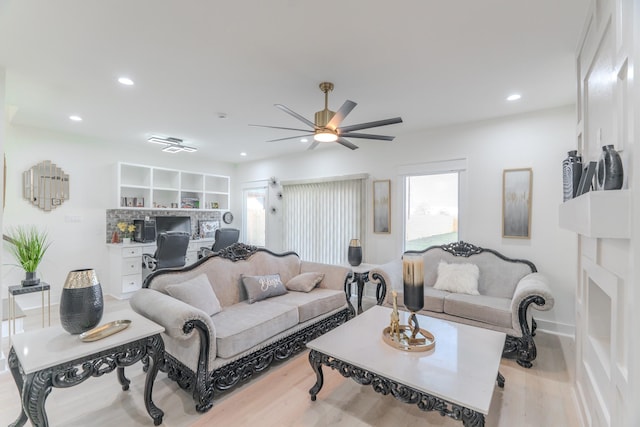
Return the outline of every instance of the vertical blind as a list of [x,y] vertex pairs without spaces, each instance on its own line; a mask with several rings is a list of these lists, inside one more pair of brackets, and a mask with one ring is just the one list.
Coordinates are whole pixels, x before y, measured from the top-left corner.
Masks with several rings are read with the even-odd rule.
[[343,264],[347,262],[347,253],[350,239],[357,238],[362,240],[364,233],[364,180],[360,178],[323,182],[283,185],[283,198],[284,240],[286,249],[295,251],[303,260],[334,264]]

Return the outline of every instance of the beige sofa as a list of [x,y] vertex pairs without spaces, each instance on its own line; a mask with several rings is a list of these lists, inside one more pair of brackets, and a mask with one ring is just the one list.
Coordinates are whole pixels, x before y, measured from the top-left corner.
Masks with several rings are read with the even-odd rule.
[[[198,411],[203,412],[209,409],[216,394],[229,389],[270,366],[273,361],[282,360],[304,349],[307,342],[345,322],[350,316],[344,289],[351,278],[350,268],[302,261],[295,252],[276,254],[264,249],[238,243],[182,269],[157,271],[146,279],[142,288],[131,299],[131,306],[137,312],[164,326],[165,360],[163,370],[184,389],[192,393]],[[282,284],[293,286],[303,282],[306,288],[286,292],[250,303],[275,289],[282,290]],[[279,274],[281,283],[272,283],[274,274]],[[320,281],[314,286],[308,276]]]
[[[537,354],[534,340],[536,324],[532,316],[532,309],[546,311],[553,307],[554,301],[546,276],[538,272],[534,264],[529,261],[508,258],[494,250],[481,248],[465,242],[457,242],[446,245],[433,246],[423,251],[406,251],[405,255],[422,256],[424,263],[424,307],[421,312],[427,315],[507,333],[503,356],[516,358],[521,366],[529,368]],[[438,267],[441,261],[450,264],[472,264],[478,267],[477,286],[478,295],[441,290],[434,287],[438,278]],[[387,290],[385,305],[392,305],[392,290],[398,291],[398,303],[402,308],[403,294],[403,272],[402,260],[396,260],[370,270],[370,282],[382,284]]]

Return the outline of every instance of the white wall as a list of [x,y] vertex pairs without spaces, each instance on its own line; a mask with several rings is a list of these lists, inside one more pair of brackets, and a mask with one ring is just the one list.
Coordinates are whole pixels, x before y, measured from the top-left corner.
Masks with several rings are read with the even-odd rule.
[[[558,207],[562,200],[562,174],[561,163],[568,151],[575,148],[575,106],[570,106],[539,112],[403,135],[392,129],[398,137],[391,143],[357,140],[360,149],[352,151],[339,146],[325,148],[281,158],[238,165],[236,184],[264,179],[274,176],[281,180],[315,178],[368,172],[370,179],[392,179],[392,231],[390,235],[373,234],[370,208],[367,214],[367,233],[364,239],[364,261],[370,263],[383,263],[400,256],[402,251],[402,205],[401,182],[396,172],[400,166],[412,164],[466,158],[468,167],[466,175],[467,199],[461,201],[464,211],[460,219],[460,239],[485,247],[495,249],[510,257],[527,259],[535,263],[539,270],[550,276],[556,301],[555,308],[548,312],[536,314],[540,328],[573,334],[574,321],[574,297],[577,267],[574,255],[577,249],[576,235],[558,228]],[[532,237],[528,240],[501,238],[502,196],[502,169],[531,167],[533,171]],[[267,243],[273,250],[286,250],[278,240]],[[368,202],[370,207],[371,190],[369,181]],[[271,235],[283,235],[272,230]]]
[[[116,164],[120,161],[199,172],[204,172],[233,175],[235,167],[231,164],[217,162],[202,158],[197,154],[182,153],[174,154],[163,153],[158,147],[144,142],[125,150],[121,148],[113,149],[109,141],[101,141],[76,135],[63,134],[23,127],[8,126],[5,147],[7,166],[6,206],[4,212],[4,229],[17,225],[37,225],[47,229],[52,244],[38,269],[38,277],[52,285],[51,299],[53,304],[58,302],[61,288],[70,270],[89,267],[95,268],[99,278],[106,283],[108,271],[107,248],[105,242],[105,209],[116,208]],[[47,212],[33,206],[23,199],[22,186],[22,172],[44,160],[51,160],[69,174],[70,184],[70,199],[54,210]],[[22,269],[8,264],[13,263],[13,259],[3,246],[2,286],[1,295],[6,296],[6,285],[18,284],[24,276]],[[36,295],[23,295],[19,301],[22,308],[40,307],[40,298]]]
[[[0,67],[0,151],[4,153],[5,145],[5,133],[6,121],[5,104],[6,72],[4,67]],[[5,356],[2,350],[0,348],[0,372],[5,369]],[[1,325],[3,317],[3,305],[0,303],[0,325]],[[2,285],[3,283],[2,277],[0,277],[0,291],[3,291],[1,295],[5,295]],[[0,266],[4,261],[3,253],[0,250]],[[2,229],[3,220],[3,216],[0,214],[0,229]],[[0,191],[0,206],[2,205],[3,197],[2,193]],[[4,178],[0,175],[0,183],[4,183]],[[2,327],[0,326],[0,339],[2,339]],[[2,296],[0,296],[0,302],[2,302]]]

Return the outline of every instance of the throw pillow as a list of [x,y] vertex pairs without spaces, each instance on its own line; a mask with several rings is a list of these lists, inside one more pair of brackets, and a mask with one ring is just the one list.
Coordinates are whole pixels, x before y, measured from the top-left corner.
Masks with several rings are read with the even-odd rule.
[[451,292],[475,295],[479,295],[478,288],[479,270],[476,264],[466,263],[457,263],[449,264],[440,260],[437,271],[437,279],[433,289],[443,290]]
[[307,273],[302,273],[294,277],[287,282],[285,286],[288,290],[294,291],[305,292],[310,292],[316,285],[322,281],[324,277],[324,273],[310,272],[305,272]]
[[279,274],[272,274],[274,275],[254,276],[248,276],[242,275],[242,282],[247,294],[249,303],[251,304],[255,302],[263,300],[270,297],[281,295],[287,293],[287,290],[281,280]]
[[169,295],[203,311],[210,316],[214,315],[222,310],[221,306],[206,275],[203,274],[181,283],[166,286],[166,290]]

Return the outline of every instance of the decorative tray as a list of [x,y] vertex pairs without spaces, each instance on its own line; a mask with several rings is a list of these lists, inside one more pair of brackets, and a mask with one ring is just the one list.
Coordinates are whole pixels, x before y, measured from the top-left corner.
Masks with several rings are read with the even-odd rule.
[[131,324],[131,320],[116,320],[100,326],[85,332],[79,335],[80,340],[84,342],[90,342],[102,339],[109,336],[121,331],[127,328]]
[[383,341],[387,344],[395,348],[405,351],[416,352],[432,350],[435,346],[436,341],[434,335],[425,329],[420,328],[416,338],[411,340],[411,327],[407,325],[399,325],[399,341],[396,336],[390,336],[390,327],[387,327],[383,330],[382,335]]

